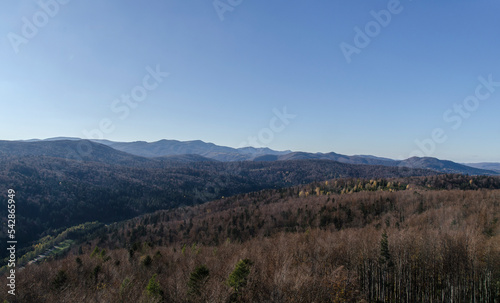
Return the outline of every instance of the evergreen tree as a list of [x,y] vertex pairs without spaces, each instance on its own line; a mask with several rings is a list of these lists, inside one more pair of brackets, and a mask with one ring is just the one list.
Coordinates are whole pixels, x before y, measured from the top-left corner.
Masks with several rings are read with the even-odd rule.
[[191,274],[188,283],[188,294],[191,295],[197,296],[201,295],[201,289],[203,286],[207,281],[209,277],[209,269],[204,265],[200,265],[202,266],[197,266]]
[[231,297],[232,301],[238,300],[236,299],[241,296],[241,288],[246,287],[248,277],[250,273],[251,265],[254,263],[248,259],[244,259],[239,261],[238,261],[233,271],[230,275],[227,281],[228,285],[233,288],[234,292]]
[[147,286],[146,287],[146,292],[147,296],[153,299],[158,300],[162,298],[163,296],[163,291],[162,291],[159,283],[157,280],[157,274],[154,274],[149,281]]
[[389,250],[387,233],[384,231],[383,235],[382,233],[382,238],[380,242],[380,253],[379,262],[382,264],[386,264],[390,267],[394,266],[393,265],[393,264]]

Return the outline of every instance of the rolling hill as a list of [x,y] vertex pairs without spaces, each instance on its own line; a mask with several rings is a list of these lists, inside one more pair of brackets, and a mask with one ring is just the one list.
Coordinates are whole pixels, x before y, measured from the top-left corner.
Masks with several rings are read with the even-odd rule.
[[252,160],[254,157],[266,154],[270,154],[279,155],[289,153],[289,151],[280,152],[272,150],[268,148],[258,148],[248,147],[236,149],[231,147],[219,146],[212,143],[207,143],[199,140],[193,141],[162,140],[150,143],[142,141],[134,142],[115,142],[104,140],[95,140],[95,142],[104,144],[121,151],[140,156],[153,158],[158,157],[189,154],[193,154],[220,161],[239,161]]
[[[285,187],[333,178],[350,177],[358,178],[412,176],[428,176],[437,174],[431,170],[394,167],[346,164],[329,160],[296,160],[265,162],[244,161],[238,162],[221,162],[195,155],[184,155],[155,158],[145,158],[128,154],[98,143],[82,140],[65,140],[61,141],[19,142],[0,141],[0,192],[5,192],[10,188],[16,190],[21,209],[18,213],[18,228],[16,232],[26,245],[44,235],[49,235],[57,230],[92,221],[110,223],[162,209],[201,204],[214,199],[265,189]],[[7,207],[0,210],[2,223],[7,217]],[[84,154],[78,153],[83,145],[89,147]],[[1,231],[0,236],[5,237],[5,231]],[[7,251],[1,250],[0,257]]]
[[0,141],[0,157],[46,157],[51,157],[79,161],[123,165],[127,166],[148,163],[152,161],[146,158],[119,151],[108,146],[87,140],[55,140],[53,141]]
[[401,161],[397,164],[400,166],[415,168],[424,168],[433,170],[438,171],[444,173],[457,173],[473,175],[497,175],[498,173],[492,170],[488,170],[476,168],[456,163],[451,161],[445,160],[440,160],[436,158],[424,157],[425,158],[413,157],[408,159]]
[[[159,158],[182,162],[205,161],[209,159],[225,162],[250,161],[265,161],[310,160],[329,160],[349,164],[380,165],[393,167],[399,166],[434,170],[443,173],[457,173],[475,175],[500,175],[499,164],[483,164],[469,165],[459,164],[451,161],[428,157],[419,158],[415,157],[404,160],[396,160],[368,155],[355,155],[351,156],[334,153],[317,153],[282,151],[275,151],[268,148],[262,148],[246,147],[237,149],[204,142],[199,140],[193,141],[162,140],[149,143],[144,141],[130,142],[117,142],[106,140],[91,140],[95,142],[129,154],[145,158]],[[53,142],[67,141],[78,142],[79,138],[66,138],[62,137],[43,140],[42,142]],[[28,143],[36,143],[35,139]],[[200,158],[193,157],[197,154]]]
[[480,169],[489,170],[494,171],[500,174],[500,163],[484,162],[480,163],[464,163],[463,165]]

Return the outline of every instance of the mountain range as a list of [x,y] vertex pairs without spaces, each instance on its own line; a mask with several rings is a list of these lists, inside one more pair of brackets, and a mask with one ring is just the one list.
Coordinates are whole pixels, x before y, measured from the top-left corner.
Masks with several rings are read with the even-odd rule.
[[[111,160],[113,164],[126,164],[142,162],[149,159],[178,162],[192,162],[215,161],[227,162],[244,161],[276,161],[299,160],[329,160],[349,164],[378,165],[396,167],[403,167],[427,169],[443,173],[457,173],[473,175],[500,175],[500,163],[471,163],[465,164],[429,157],[414,157],[403,160],[397,160],[367,155],[355,155],[351,156],[339,154],[333,152],[325,153],[294,152],[289,150],[283,151],[277,151],[267,148],[257,148],[253,147],[233,148],[204,142],[200,140],[190,141],[164,140],[149,143],[144,141],[128,142],[118,142],[106,140],[90,140],[102,146],[97,147],[97,159],[103,158],[110,150],[105,150],[103,146],[108,147],[120,152]],[[76,138],[59,137],[42,140],[33,139],[24,142],[33,145],[27,145],[24,151],[18,150],[17,141],[4,141],[0,146],[0,155],[2,151],[2,144],[9,142],[15,146],[15,150],[22,154],[39,154],[40,149],[47,148],[52,144],[56,148],[53,153],[47,150],[45,155],[54,156],[59,156],[63,153],[69,153],[64,148],[64,141],[77,141],[82,139]]]
[[[357,165],[328,160],[246,161],[220,161],[192,154],[168,155],[150,158],[130,154],[100,143],[84,140],[50,140],[25,142],[13,141],[0,141],[0,191],[5,193],[14,188],[20,211],[16,215],[16,236],[23,240],[18,249],[27,249],[39,238],[57,233],[59,229],[95,221],[106,223],[116,222],[159,210],[201,204],[216,199],[268,189],[276,189],[314,182],[340,178],[364,179],[421,176],[434,176],[439,173],[430,170],[376,165]],[[7,207],[0,209],[0,222],[5,224],[8,213]],[[0,259],[4,258],[7,251],[4,246],[5,242],[0,244]],[[0,231],[0,238],[7,238],[6,229]]]
[[[132,142],[128,143],[99,140],[90,141],[73,138],[55,138],[46,140],[0,141],[0,192],[6,192],[10,188],[14,188],[23,211],[18,213],[19,225],[15,233],[26,242],[23,249],[42,236],[56,233],[60,229],[94,221],[107,223],[116,222],[159,210],[201,204],[216,199],[268,189],[277,189],[338,178],[405,178],[413,176],[429,177],[444,173],[479,175],[495,175],[497,172],[433,158],[412,158],[401,161],[365,155],[347,156],[334,153],[313,153],[271,150],[266,148],[230,148],[200,141],[185,142],[166,140],[151,143],[143,142]],[[0,210],[0,217],[7,218],[7,208]],[[6,251],[0,242],[0,258],[5,256]],[[5,232],[0,231],[0,237],[6,237]],[[453,180],[458,175],[447,175]]]

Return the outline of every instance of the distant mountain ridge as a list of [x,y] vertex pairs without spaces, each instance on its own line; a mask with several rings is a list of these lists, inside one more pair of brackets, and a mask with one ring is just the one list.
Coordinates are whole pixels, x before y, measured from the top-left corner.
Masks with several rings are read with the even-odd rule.
[[495,171],[499,173],[500,173],[500,163],[487,162],[483,162],[481,163],[463,163],[463,165],[464,165],[476,168]]
[[325,153],[327,154],[317,153],[294,152],[283,155],[267,155],[258,157],[253,160],[258,161],[273,161],[296,160],[330,160],[348,164],[378,165],[387,166],[392,166],[428,169],[444,173],[457,173],[475,175],[492,175],[499,174],[500,172],[495,170],[472,167],[446,160],[440,160],[436,158],[426,157],[421,158],[415,157],[404,160],[395,160],[370,156],[349,156],[332,153]]
[[[135,161],[146,161],[152,159],[166,161],[189,162],[219,161],[224,162],[247,161],[276,161],[299,160],[329,160],[347,164],[370,165],[379,165],[393,167],[405,167],[425,169],[429,169],[443,173],[455,173],[475,175],[500,175],[500,163],[473,164],[465,165],[446,160],[428,157],[419,158],[415,157],[404,160],[396,160],[368,155],[356,155],[350,156],[334,153],[316,153],[284,151],[277,151],[267,148],[256,148],[252,147],[234,148],[204,142],[200,140],[191,141],[163,140],[152,142],[139,141],[133,142],[118,142],[106,140],[90,140],[95,144],[99,144],[136,157]],[[27,143],[44,142],[58,142],[62,141],[73,142],[81,139],[75,138],[59,137],[42,140],[28,140]],[[125,162],[126,157],[122,153],[121,158]],[[102,151],[102,146],[97,149]]]
[[145,163],[153,160],[117,150],[108,146],[90,141],[86,140],[58,140],[36,141],[27,140],[29,141],[0,141],[0,157],[38,157],[49,157],[67,159],[81,161],[123,165],[132,165],[136,163]]
[[343,163],[352,164],[378,165],[389,166],[397,166],[398,162],[394,160],[390,159],[377,157],[373,156],[362,156],[358,155],[350,156],[338,154],[333,152],[327,153],[317,153],[297,152],[293,152],[285,155],[279,156],[277,160],[289,160],[310,159],[327,160],[331,160]]
[[290,153],[290,151],[275,151],[268,148],[260,148],[246,147],[237,149],[204,142],[200,140],[190,141],[164,140],[149,143],[144,141],[130,142],[116,142],[104,140],[93,140],[96,142],[107,145],[118,150],[139,156],[152,158],[159,157],[190,154],[197,155],[219,161],[229,162],[232,161],[242,161],[251,160],[258,156],[267,154],[280,155]]
[[445,173],[459,173],[473,175],[495,175],[499,173],[492,170],[488,170],[476,168],[456,163],[451,161],[428,157],[418,158],[420,157],[413,157],[402,161],[399,161],[398,166],[402,166],[412,168],[425,168]]

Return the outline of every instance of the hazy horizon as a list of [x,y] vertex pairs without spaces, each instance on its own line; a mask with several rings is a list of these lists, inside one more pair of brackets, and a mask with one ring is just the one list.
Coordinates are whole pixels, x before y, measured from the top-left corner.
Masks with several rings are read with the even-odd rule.
[[146,4],[128,0],[116,3],[98,1],[44,0],[40,2],[21,0],[0,3],[0,27],[3,38],[0,43],[0,93],[5,113],[0,121],[0,138],[15,140],[58,137],[102,138],[114,141],[156,141],[169,137],[181,141],[198,140],[235,148],[247,145],[268,147],[272,149],[357,155],[373,155],[395,159],[424,156],[461,162],[500,162],[500,126],[497,115],[500,111],[500,41],[496,40],[500,27],[497,14],[500,4],[496,1],[439,3],[426,1],[392,0],[361,2],[334,2],[323,0],[313,4],[304,2],[209,1],[195,3],[180,1],[152,1]]

